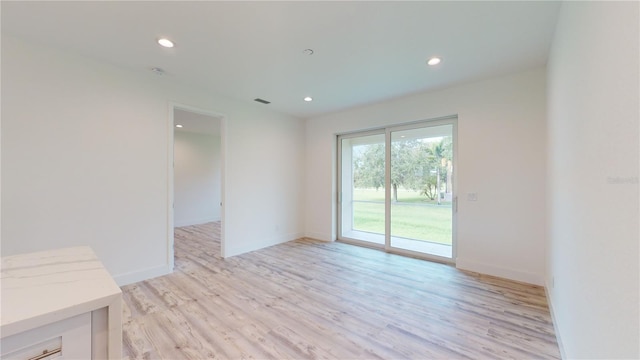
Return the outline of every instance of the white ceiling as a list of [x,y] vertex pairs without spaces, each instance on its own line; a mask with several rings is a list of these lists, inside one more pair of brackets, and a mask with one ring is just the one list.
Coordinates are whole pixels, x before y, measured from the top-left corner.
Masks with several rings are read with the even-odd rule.
[[208,115],[201,114],[180,109],[174,109],[174,126],[178,124],[184,126],[181,128],[175,128],[175,131],[184,132],[190,132],[203,134],[207,134],[215,136],[220,136],[221,132],[221,118]]
[[[233,98],[249,102],[258,97],[271,101],[270,108],[299,117],[308,117],[447,86],[543,66],[546,62],[559,8],[559,2],[541,1],[468,2],[396,1],[372,2],[314,2],[310,1],[288,2],[188,2],[184,1],[86,2],[15,2],[1,1],[2,32],[33,42],[43,43],[141,72],[157,67],[165,69],[167,78],[204,87]],[[165,35],[177,44],[173,49],[160,48],[155,40]],[[434,55],[442,56],[444,62],[433,68],[425,66],[426,59]],[[316,52],[310,57],[302,53],[308,47]],[[308,95],[315,99],[310,104],[301,100]]]

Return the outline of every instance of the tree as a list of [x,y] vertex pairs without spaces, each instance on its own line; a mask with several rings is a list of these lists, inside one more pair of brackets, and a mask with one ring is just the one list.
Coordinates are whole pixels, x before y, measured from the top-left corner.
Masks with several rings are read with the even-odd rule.
[[416,191],[420,189],[424,180],[424,165],[422,160],[428,155],[419,140],[408,140],[406,141],[397,141],[392,143],[391,154],[391,161],[392,165],[391,172],[392,200],[397,202],[397,195],[398,187],[402,186]]
[[425,196],[429,198],[430,200],[434,200],[436,198],[437,194],[437,187],[436,183],[435,178],[431,177],[433,178],[428,179],[426,184],[424,186],[420,194]]
[[384,144],[371,144],[367,145],[363,145],[355,146],[353,150],[353,159],[354,187],[374,187],[376,190],[385,185],[385,159]]
[[[398,187],[419,191],[433,201],[437,197],[440,202],[441,183],[446,183],[449,174],[448,165],[452,156],[451,141],[444,138],[438,142],[428,142],[423,139],[393,141],[391,145],[391,161],[392,165],[391,174],[392,199],[397,202],[398,196]],[[354,187],[373,187],[377,189],[385,185],[385,150],[384,143],[354,146],[353,155]]]

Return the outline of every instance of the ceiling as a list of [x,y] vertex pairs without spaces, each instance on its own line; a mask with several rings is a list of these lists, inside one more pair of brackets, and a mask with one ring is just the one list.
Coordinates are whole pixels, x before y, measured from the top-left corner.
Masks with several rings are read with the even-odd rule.
[[[17,2],[1,1],[2,32],[31,42],[42,43],[154,76],[149,69],[156,67],[164,69],[166,80],[185,82],[243,101],[252,102],[255,97],[271,101],[266,107],[302,118],[306,118],[416,93],[544,66],[546,62],[560,4],[548,1],[457,2],[413,1],[348,2],[344,1],[252,2],[163,1],[101,2]],[[155,41],[161,37],[170,38],[177,45],[170,49],[160,47]],[[441,56],[442,64],[430,68],[425,62],[430,56]],[[304,49],[313,49],[314,55],[303,54]],[[302,101],[305,96],[314,97],[312,102]]]
[[175,128],[175,131],[182,132],[188,132],[212,135],[220,137],[221,131],[221,118],[180,109],[174,109],[174,125],[182,125],[181,128]]

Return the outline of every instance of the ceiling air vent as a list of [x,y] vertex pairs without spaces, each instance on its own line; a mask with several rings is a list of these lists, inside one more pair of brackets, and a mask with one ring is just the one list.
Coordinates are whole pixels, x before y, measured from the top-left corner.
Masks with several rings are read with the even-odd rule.
[[270,104],[270,101],[265,100],[260,98],[256,98],[255,100],[254,98],[254,101],[259,102],[265,104]]

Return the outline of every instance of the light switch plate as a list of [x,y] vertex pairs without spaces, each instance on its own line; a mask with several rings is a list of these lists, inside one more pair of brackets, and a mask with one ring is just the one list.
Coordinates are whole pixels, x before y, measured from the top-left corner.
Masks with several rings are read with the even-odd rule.
[[467,200],[470,201],[477,201],[478,199],[478,194],[474,192],[475,193],[467,193]]

